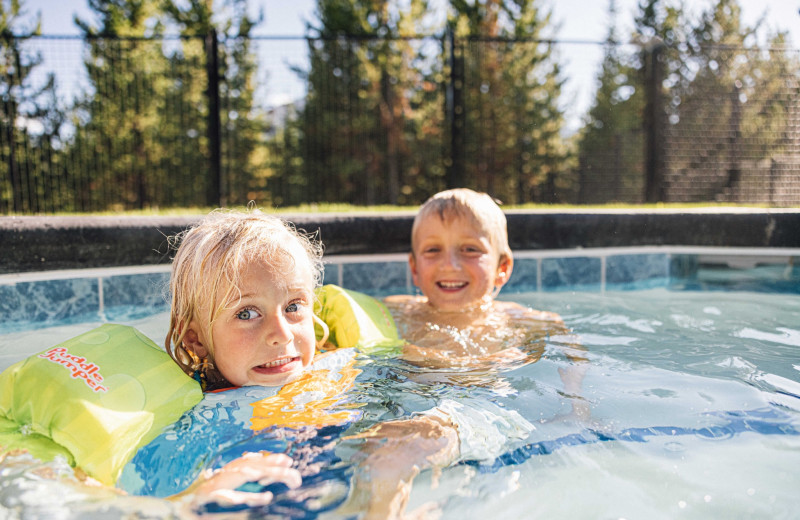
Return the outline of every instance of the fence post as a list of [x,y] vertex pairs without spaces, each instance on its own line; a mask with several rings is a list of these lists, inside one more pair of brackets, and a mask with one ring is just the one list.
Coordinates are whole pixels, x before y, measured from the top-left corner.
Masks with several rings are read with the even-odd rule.
[[465,113],[464,90],[464,61],[463,50],[460,54],[456,52],[454,30],[448,23],[446,31],[446,40],[449,46],[448,61],[450,72],[449,79],[446,89],[446,119],[449,123],[450,129],[450,146],[449,157],[446,157],[446,169],[445,184],[448,189],[459,187],[459,177],[464,175],[465,169]]
[[207,205],[212,206],[223,206],[225,202],[223,196],[221,170],[221,131],[218,50],[218,40],[216,31],[212,29],[205,37],[207,84],[208,110],[207,133],[209,145],[209,177],[207,185]]
[[15,127],[16,109],[15,102],[8,100],[4,100],[3,104],[5,120],[2,130],[7,142],[8,151],[7,162],[6,166],[8,169],[11,192],[10,209],[16,213],[22,213],[24,208],[22,190],[22,184],[21,173],[17,159]]
[[660,40],[654,39],[643,50],[645,66],[645,86],[646,102],[644,118],[645,132],[645,202],[651,203],[658,202],[663,202],[665,198],[663,150],[664,144],[663,136],[664,120],[663,116],[664,112],[662,95],[663,71],[660,61],[664,45]]

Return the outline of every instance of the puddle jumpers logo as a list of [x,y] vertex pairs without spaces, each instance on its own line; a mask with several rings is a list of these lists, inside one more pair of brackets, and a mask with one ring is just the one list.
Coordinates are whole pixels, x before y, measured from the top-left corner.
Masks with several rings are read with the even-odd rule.
[[63,347],[55,347],[37,356],[46,359],[54,363],[60,364],[69,370],[72,378],[82,380],[95,392],[107,392],[108,388],[102,385],[103,378],[99,371],[99,367],[93,363],[87,363],[85,357],[76,356],[68,353],[67,349]]

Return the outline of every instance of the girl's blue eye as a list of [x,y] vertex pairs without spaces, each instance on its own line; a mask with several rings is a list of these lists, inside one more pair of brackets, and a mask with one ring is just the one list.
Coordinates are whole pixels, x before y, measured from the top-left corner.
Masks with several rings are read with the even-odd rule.
[[258,317],[261,315],[253,309],[243,309],[236,314],[236,318],[240,320],[250,320]]
[[286,312],[290,313],[299,312],[300,308],[300,304],[296,302],[294,302],[289,304],[286,308]]

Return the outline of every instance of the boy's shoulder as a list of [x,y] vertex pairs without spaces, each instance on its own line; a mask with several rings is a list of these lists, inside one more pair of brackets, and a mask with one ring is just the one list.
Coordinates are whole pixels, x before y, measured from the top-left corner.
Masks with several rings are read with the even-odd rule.
[[533,309],[515,302],[501,301],[494,301],[494,307],[495,311],[502,312],[511,316],[520,318],[533,319],[541,321],[563,322],[562,317],[557,313],[549,311],[544,311]]
[[383,301],[388,304],[415,304],[428,302],[426,298],[421,296],[405,295],[401,294],[399,295],[392,295],[385,297]]
[[392,315],[396,317],[401,316],[408,317],[422,313],[426,314],[432,311],[427,303],[428,299],[423,296],[405,295],[392,295],[384,298],[383,302]]

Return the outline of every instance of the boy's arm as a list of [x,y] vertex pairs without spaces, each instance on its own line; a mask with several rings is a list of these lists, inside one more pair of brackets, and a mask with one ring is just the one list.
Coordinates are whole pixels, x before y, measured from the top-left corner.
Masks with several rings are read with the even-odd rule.
[[349,438],[364,439],[361,453],[365,456],[359,463],[354,480],[350,506],[368,511],[366,518],[402,518],[414,477],[425,469],[437,469],[451,464],[458,460],[491,460],[508,450],[510,441],[525,439],[535,427],[517,412],[483,399],[457,401],[445,399],[437,407],[409,418],[381,423],[358,435]]
[[387,296],[383,299],[384,303],[389,304],[402,304],[421,301],[420,297],[410,295],[402,294],[392,295]]
[[564,393],[571,401],[572,412],[566,416],[558,419],[574,418],[584,422],[590,421],[591,411],[588,401],[583,397],[583,382],[588,366],[587,349],[580,341],[579,337],[571,332],[566,326],[560,316],[554,313],[549,313],[556,317],[553,321],[559,325],[549,337],[550,343],[560,349],[571,363],[566,366],[557,370],[564,386]]
[[588,366],[587,349],[581,343],[579,337],[568,328],[559,314],[553,312],[535,310],[513,302],[498,302],[506,313],[513,317],[518,323],[527,321],[531,330],[537,330],[549,337],[549,344],[558,347],[570,362],[566,367],[557,369],[564,386],[564,393],[571,401],[572,410],[568,417],[577,419],[585,422],[590,420],[591,412],[588,401],[582,396],[583,390],[583,382]]
[[459,442],[456,427],[446,418],[428,415],[419,415],[411,418],[391,421],[379,424],[360,434],[350,437],[364,441],[360,454],[363,458],[358,465],[352,486],[353,492],[344,508],[365,511],[364,519],[387,519],[402,518],[408,501],[413,481],[417,474],[426,469],[445,466],[457,459]]
[[[467,372],[482,372],[499,370],[520,366],[521,362],[531,362],[539,359],[541,352],[534,350],[526,350],[515,347],[509,348],[487,355],[461,356],[438,349],[422,347],[408,343],[402,346],[402,360],[421,368],[442,369],[450,368],[462,370],[467,368]],[[511,364],[507,368],[506,364]]]

